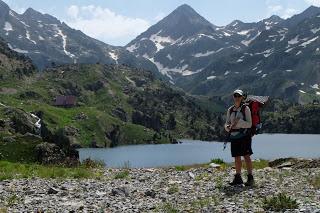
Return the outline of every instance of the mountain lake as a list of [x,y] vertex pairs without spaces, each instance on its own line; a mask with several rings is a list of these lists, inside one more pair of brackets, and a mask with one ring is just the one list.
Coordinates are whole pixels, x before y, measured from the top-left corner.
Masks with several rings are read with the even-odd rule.
[[[137,168],[165,167],[179,165],[190,165],[194,164],[207,163],[212,159],[218,158],[222,159],[226,162],[233,162],[230,151],[230,143],[228,143],[226,149],[223,151],[223,143],[219,142],[213,142],[189,140],[181,139],[182,143],[176,144],[142,145],[136,145],[122,146],[114,148],[83,148],[79,149],[80,160],[88,159],[104,161],[107,167],[118,168],[128,167]],[[270,160],[278,158],[289,157],[316,158],[320,158],[320,135],[300,134],[263,134],[254,136],[252,144],[252,148],[254,153],[252,156],[253,159],[263,159]]]

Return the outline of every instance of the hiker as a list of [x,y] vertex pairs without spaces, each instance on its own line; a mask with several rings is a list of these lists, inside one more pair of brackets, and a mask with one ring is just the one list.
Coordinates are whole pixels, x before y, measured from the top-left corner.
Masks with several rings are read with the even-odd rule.
[[254,182],[252,171],[252,163],[250,155],[253,154],[251,146],[252,139],[251,134],[252,119],[251,114],[250,108],[244,104],[244,91],[238,89],[233,92],[234,105],[229,108],[227,112],[227,117],[225,125],[225,129],[229,135],[229,140],[231,143],[231,154],[235,161],[235,165],[236,173],[232,182],[228,183],[231,185],[242,185],[243,181],[241,175],[241,169],[242,165],[241,156],[243,156],[245,161],[248,174],[247,175],[248,178],[245,184],[247,186],[253,186]]

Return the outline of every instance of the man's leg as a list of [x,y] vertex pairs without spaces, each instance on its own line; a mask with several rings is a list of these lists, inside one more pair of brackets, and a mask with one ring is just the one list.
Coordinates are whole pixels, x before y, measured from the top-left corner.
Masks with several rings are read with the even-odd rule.
[[252,165],[252,161],[250,155],[245,155],[244,157],[245,161],[248,174],[251,174],[252,175],[253,166]]
[[244,184],[247,186],[252,186],[254,185],[254,181],[252,171],[253,170],[252,161],[250,155],[245,155],[247,156],[244,156],[247,169],[248,174],[248,178],[246,183]]
[[237,156],[236,158],[235,156],[235,164],[236,174],[240,174],[241,176],[241,171],[242,165],[241,156]]
[[231,185],[239,185],[243,184],[243,181],[241,177],[241,166],[242,168],[241,156],[237,156],[236,158],[235,156],[235,163],[236,173],[232,182],[228,183]]

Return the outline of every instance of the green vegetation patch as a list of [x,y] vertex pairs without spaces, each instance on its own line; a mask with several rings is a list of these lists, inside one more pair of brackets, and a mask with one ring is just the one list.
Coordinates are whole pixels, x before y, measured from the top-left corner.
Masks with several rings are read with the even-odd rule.
[[0,161],[0,180],[14,179],[21,178],[30,178],[34,177],[45,178],[73,178],[77,179],[88,178],[94,178],[99,179],[103,174],[101,170],[95,169],[86,168],[85,166],[81,165],[77,167],[67,168],[68,167],[49,166],[45,166],[37,164],[29,164],[13,163],[6,161]]
[[280,193],[276,195],[269,198],[264,198],[263,203],[263,208],[268,211],[270,210],[273,211],[282,211],[290,209],[296,209],[299,207],[297,201],[289,196],[286,195],[282,193]]
[[316,188],[316,189],[320,189],[320,174],[319,174],[311,180],[311,182],[312,186]]

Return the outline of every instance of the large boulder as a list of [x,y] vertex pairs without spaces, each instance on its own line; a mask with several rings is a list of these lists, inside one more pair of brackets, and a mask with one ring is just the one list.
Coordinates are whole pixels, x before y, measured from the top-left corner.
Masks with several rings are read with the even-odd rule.
[[59,164],[63,163],[66,157],[66,155],[58,145],[51,143],[44,142],[46,143],[42,143],[36,146],[35,150],[36,152],[36,158],[38,162],[45,164]]
[[35,134],[37,133],[37,129],[35,125],[35,123],[38,121],[28,113],[21,109],[13,108],[7,108],[5,112],[5,113],[9,118],[10,116],[10,127],[16,131],[14,132],[17,132],[23,134],[30,133]]
[[117,108],[112,110],[112,115],[114,115],[114,116],[119,118],[121,120],[125,122],[127,122],[128,118],[127,120],[127,114],[122,108],[118,107]]

